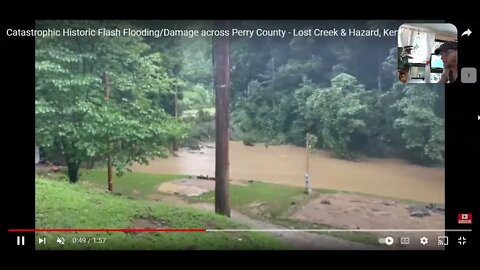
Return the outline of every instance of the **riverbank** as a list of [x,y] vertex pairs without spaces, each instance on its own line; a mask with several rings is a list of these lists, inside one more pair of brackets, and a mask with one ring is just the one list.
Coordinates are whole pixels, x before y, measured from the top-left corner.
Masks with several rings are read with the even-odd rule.
[[[334,158],[326,151],[317,151],[310,156],[310,166],[311,184],[313,188],[337,190],[367,194],[399,199],[443,204],[445,200],[445,169],[415,165],[402,160],[394,159],[367,159],[360,161],[351,161]],[[247,146],[240,142],[230,142],[230,178],[240,180],[260,180],[269,183],[300,187],[304,186],[304,173],[306,162],[306,153],[304,148],[284,145],[266,147],[262,144]],[[177,157],[173,156],[166,159],[155,159],[146,166],[137,164],[131,167],[132,171],[160,174],[206,175],[215,176],[215,145],[211,143],[199,150],[180,149],[177,153]]]

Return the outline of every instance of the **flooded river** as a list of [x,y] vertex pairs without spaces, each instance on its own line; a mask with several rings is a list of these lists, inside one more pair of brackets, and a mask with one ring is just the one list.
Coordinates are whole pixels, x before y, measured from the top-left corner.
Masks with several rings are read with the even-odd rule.
[[[395,198],[408,199],[425,202],[444,203],[445,185],[445,173],[444,168],[425,167],[411,164],[405,161],[394,159],[368,159],[356,162],[333,158],[327,152],[317,151],[310,155],[310,174],[313,188],[323,188],[365,193]],[[247,146],[240,142],[230,142],[230,179],[253,180],[304,187],[304,173],[306,166],[306,150],[300,147],[283,145],[265,147],[262,143],[253,147]],[[178,157],[152,160],[148,166],[136,165],[132,167],[133,171],[168,174],[206,175],[215,176],[215,150],[212,143],[207,148],[197,151],[182,149],[178,152]]]

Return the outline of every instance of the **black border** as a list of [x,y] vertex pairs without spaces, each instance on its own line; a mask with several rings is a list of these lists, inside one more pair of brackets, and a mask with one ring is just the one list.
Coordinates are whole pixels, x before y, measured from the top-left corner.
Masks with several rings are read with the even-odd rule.
[[[468,21],[446,20],[455,25],[458,31],[459,78],[454,83],[446,85],[445,108],[446,133],[445,170],[446,179],[445,183],[446,201],[445,226],[450,229],[469,229],[474,227],[470,225],[458,224],[457,218],[459,213],[475,213],[474,193],[478,159],[477,155],[479,147],[477,141],[478,134],[475,126],[479,125],[477,118],[478,113],[479,81],[475,84],[461,84],[461,67],[475,67],[480,70],[478,50],[479,40],[478,35],[461,36],[464,31],[469,29],[480,33],[480,26],[479,22]],[[467,237],[467,243],[469,243],[468,239],[472,240],[473,233],[447,232],[451,245],[447,246],[447,250],[462,250],[466,247],[457,245],[457,238],[461,236]]]
[[[33,64],[35,60],[35,42],[33,38],[6,38],[6,29],[10,28],[21,29],[30,29],[34,27],[34,21],[29,21],[18,21],[1,24],[2,50],[5,54],[5,58],[1,73],[5,75],[5,79],[8,83],[3,86],[5,97],[5,101],[3,111],[5,124],[4,135],[4,164],[12,164],[4,167],[10,173],[2,177],[5,183],[8,197],[3,204],[8,216],[3,218],[0,244],[4,245],[6,249],[34,251],[34,246],[28,243],[34,243],[34,234],[30,233],[15,234],[5,232],[11,228],[35,228],[35,187],[34,182],[35,168],[34,163],[28,162],[28,154],[35,145],[33,128],[35,121],[34,103],[35,99],[35,69]],[[16,246],[16,236],[25,236],[25,246]]]
[[[32,128],[34,121],[34,81],[34,38],[6,38],[5,33],[6,28],[29,29],[34,28],[34,19],[21,21],[1,23],[1,40],[0,44],[6,60],[1,66],[4,77],[8,82],[4,86],[4,104],[12,107],[3,106],[5,126],[4,133],[4,165],[14,178],[4,175],[2,179],[6,185],[5,194],[9,195],[3,199],[7,216],[2,216],[0,242],[7,250],[34,251],[34,245],[28,245],[36,240],[32,233],[25,233],[27,244],[24,248],[15,246],[16,234],[7,233],[8,228],[33,228],[35,223],[35,186],[30,184],[33,180],[34,166],[21,164],[32,151],[34,143],[34,135]],[[477,141],[476,127],[479,123],[475,115],[480,113],[477,108],[479,84],[462,84],[458,81],[446,86],[446,227],[462,229],[474,227],[457,224],[457,214],[461,212],[474,213],[474,225],[477,217],[474,201],[474,187],[478,158],[472,156],[478,153],[479,147]],[[446,20],[457,26],[459,34],[459,66],[479,67],[476,47],[480,44],[477,36],[480,34],[480,23],[472,21]],[[218,255],[228,258],[232,256],[254,255],[260,258],[298,256],[305,256],[305,259],[315,257],[317,253],[293,251],[276,253],[272,252],[251,251],[252,252],[222,252]],[[157,256],[174,259],[178,253],[169,251],[153,252],[144,251],[120,252],[59,252],[58,253],[72,255],[115,255],[132,254],[142,256]],[[321,15],[296,14],[290,13],[290,19],[339,19],[339,17],[323,11]],[[436,251],[409,251],[400,253],[423,255],[445,253]],[[203,252],[182,252],[180,256],[194,254],[202,258],[211,253]],[[341,254],[352,254],[362,256],[372,252],[360,251],[341,251]],[[448,245],[447,250],[465,251],[466,249],[457,245]],[[467,27],[473,31],[472,36],[464,38],[460,36]],[[249,19],[276,19],[264,13]],[[35,251],[36,256],[48,256],[58,252]],[[51,16],[39,15],[37,19],[49,19],[66,17],[57,15]],[[225,15],[218,18],[241,19],[246,17]],[[447,235],[453,240],[461,234],[449,232]],[[388,19],[380,14],[374,14],[370,18]],[[143,14],[144,19],[155,19],[155,14],[147,15]],[[212,19],[192,16],[187,19]],[[338,252],[322,251],[327,255]],[[110,17],[98,14],[96,18]],[[396,18],[409,18],[408,14]],[[382,256],[392,253],[382,251]],[[130,20],[136,16],[128,16]],[[77,16],[78,19],[86,16]]]

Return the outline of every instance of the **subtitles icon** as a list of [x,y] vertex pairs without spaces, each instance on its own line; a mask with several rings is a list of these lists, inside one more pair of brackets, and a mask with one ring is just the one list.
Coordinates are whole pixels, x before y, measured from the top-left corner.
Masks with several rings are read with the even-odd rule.
[[400,242],[402,245],[406,245],[410,244],[410,237],[401,237]]

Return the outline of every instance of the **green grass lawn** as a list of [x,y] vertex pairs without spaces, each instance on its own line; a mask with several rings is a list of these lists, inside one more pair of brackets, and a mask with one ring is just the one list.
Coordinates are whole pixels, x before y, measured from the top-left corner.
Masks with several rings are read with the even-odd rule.
[[[113,175],[113,183],[114,191],[122,194],[134,197],[139,197],[154,193],[156,192],[155,188],[161,183],[178,179],[187,178],[187,176],[181,175],[164,175],[135,172],[128,172],[121,176]],[[95,169],[93,170],[82,170],[81,173],[80,181],[94,184],[95,186],[107,189],[107,170]]]
[[[312,194],[308,195],[304,193],[304,188],[295,187],[261,182],[252,182],[245,186],[235,185],[230,185],[230,198],[232,208],[244,213],[261,218],[276,219],[280,218],[291,210],[302,205],[312,199],[318,197],[322,193],[331,193],[336,191],[324,190],[315,190]],[[190,202],[205,202],[214,203],[214,192],[209,192],[197,197],[187,197]]]
[[[298,229],[327,229],[332,228],[325,225],[293,220],[287,218],[288,214],[297,208],[302,206],[310,200],[316,198],[321,194],[334,193],[342,193],[342,191],[329,190],[323,189],[314,189],[311,195],[304,194],[304,188],[255,181],[244,186],[238,185],[230,185],[230,204],[233,209],[254,218],[265,220],[272,223],[289,227],[294,227]],[[145,173],[134,172],[127,173],[120,177],[114,175],[114,191],[126,196],[138,199],[145,199],[148,195],[158,193],[155,189],[160,183],[178,179],[186,178],[189,176],[177,175],[158,175]],[[82,170],[81,179],[82,184],[85,184],[105,190],[107,186],[106,175],[106,170],[95,169],[93,170]],[[378,239],[373,235],[368,233],[334,232],[326,233],[320,232],[326,234],[348,240],[369,244],[378,244]],[[196,197],[183,197],[184,200],[190,203],[195,203],[204,202],[214,204],[214,192],[212,191]],[[62,179],[62,177],[57,176],[56,179]]]
[[[136,223],[140,220],[147,220],[168,228],[245,228],[247,227],[222,216],[189,208],[179,208],[157,202],[129,199],[124,196],[116,196],[94,188],[88,188],[81,185],[64,182],[41,179],[36,179],[36,228],[134,228]],[[108,233],[37,233],[37,237],[47,237],[47,245],[37,244],[38,249],[150,249],[173,249],[177,250],[192,249],[285,249],[290,248],[272,236],[264,233],[189,232],[181,233],[131,233],[116,232]],[[73,237],[97,238],[106,238],[104,244],[72,244]],[[57,236],[63,236],[66,240],[65,246],[61,246],[55,242]],[[237,238],[242,238],[241,242]]]

